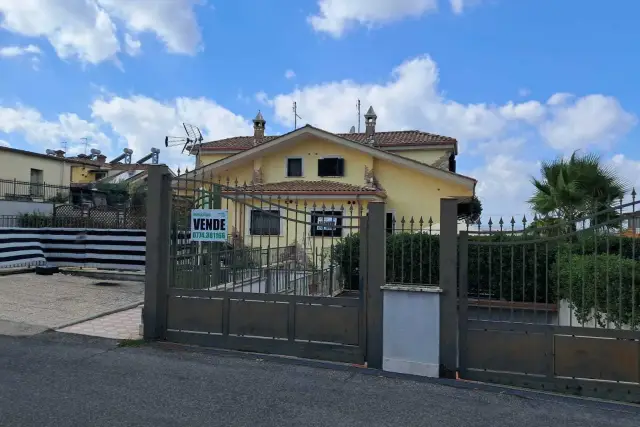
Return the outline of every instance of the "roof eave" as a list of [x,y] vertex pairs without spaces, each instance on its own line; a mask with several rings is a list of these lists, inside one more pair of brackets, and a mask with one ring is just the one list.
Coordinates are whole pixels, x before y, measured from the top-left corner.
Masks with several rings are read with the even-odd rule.
[[342,144],[348,144],[352,147],[360,147],[366,150],[372,150],[381,157],[389,157],[386,159],[402,165],[413,167],[431,175],[446,179],[450,178],[458,184],[469,187],[472,192],[477,182],[474,178],[440,169],[426,164],[391,153],[380,148],[359,143],[307,124],[302,127],[264,143],[212,163],[200,167],[190,172],[196,175],[208,168],[213,170],[230,162],[236,161],[236,156],[243,156],[245,152],[255,149],[260,151],[269,149],[280,141],[284,140],[286,141],[293,137],[299,136],[307,132],[314,134],[319,137],[327,139]]

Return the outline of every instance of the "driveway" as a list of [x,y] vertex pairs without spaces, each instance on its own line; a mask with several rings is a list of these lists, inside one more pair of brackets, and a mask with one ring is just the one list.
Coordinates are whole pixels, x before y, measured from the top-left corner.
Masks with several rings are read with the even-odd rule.
[[50,276],[42,276],[30,273],[0,276],[0,333],[9,335],[38,333],[48,329],[54,329],[98,315],[127,307],[143,301],[144,284],[136,282],[118,281],[112,286],[95,285],[101,281],[95,279],[57,274]]
[[636,407],[606,404],[584,400],[523,392],[517,397],[504,388],[502,392],[458,388],[434,383],[383,377],[357,370],[335,370],[305,365],[289,360],[185,348],[171,349],[164,345],[118,347],[114,341],[51,332],[29,337],[0,337],[0,420],[6,426],[93,426],[295,426],[366,427],[403,426],[472,427],[476,426],[533,427],[568,426],[587,427],[640,426],[640,410]]

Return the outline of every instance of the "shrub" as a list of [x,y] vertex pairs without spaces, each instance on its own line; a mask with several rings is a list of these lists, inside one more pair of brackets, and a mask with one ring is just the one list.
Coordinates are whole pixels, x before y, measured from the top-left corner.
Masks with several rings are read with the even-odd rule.
[[[470,244],[468,257],[468,291],[470,297],[488,297],[527,302],[555,302],[556,291],[546,273],[555,261],[557,246],[543,242],[521,244],[523,237],[498,234],[491,236],[472,238],[473,242],[481,244]],[[386,283],[420,284],[439,285],[440,236],[425,233],[397,233],[386,237]],[[359,272],[360,250],[360,234],[353,234],[342,239],[334,246],[332,261],[341,267],[343,278],[348,280],[350,275],[355,281]]]
[[559,255],[556,266],[552,270],[552,274],[560,285],[560,295],[562,299],[568,300],[575,311],[576,318],[581,322],[587,322],[595,318],[600,327],[605,327],[608,320],[616,326],[628,325],[636,327],[640,324],[638,320],[640,316],[640,262],[617,255],[596,254],[586,255],[575,255],[564,249]]
[[53,216],[37,212],[32,213],[19,214],[17,221],[17,226],[23,228],[34,228],[51,227],[53,222]]

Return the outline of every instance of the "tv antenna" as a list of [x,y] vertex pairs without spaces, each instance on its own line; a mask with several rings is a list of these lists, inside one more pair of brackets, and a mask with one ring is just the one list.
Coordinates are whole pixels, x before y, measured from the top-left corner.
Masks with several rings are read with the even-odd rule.
[[67,152],[67,150],[68,142],[66,141],[62,141],[61,144],[63,151]]
[[357,101],[357,111],[358,133],[360,133],[361,110],[361,102],[359,98]]
[[84,153],[86,156],[87,152],[87,148],[89,143],[89,138],[87,137],[82,137],[84,138],[80,138],[84,146]]
[[302,119],[297,113],[297,102],[294,101],[293,104],[294,122],[294,130],[297,129],[297,119]]
[[190,124],[183,123],[183,127],[188,137],[183,137],[165,136],[165,147],[179,146],[183,146],[181,153],[183,153],[189,146],[189,153],[190,155],[195,145],[202,143],[203,137],[199,128]]

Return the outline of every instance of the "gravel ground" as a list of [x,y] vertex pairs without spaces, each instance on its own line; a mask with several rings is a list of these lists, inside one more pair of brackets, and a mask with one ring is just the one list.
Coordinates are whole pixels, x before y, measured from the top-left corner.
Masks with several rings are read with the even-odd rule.
[[144,283],[119,281],[117,286],[95,286],[100,281],[95,279],[57,274],[50,276],[42,276],[31,273],[25,273],[0,277],[0,333],[10,334],[12,329],[16,331],[30,331],[37,332],[50,328],[54,328],[143,301]]
[[530,393],[514,394],[464,389],[431,383],[388,378],[354,371],[326,369],[297,364],[290,361],[273,361],[250,355],[242,356],[186,348],[170,349],[156,344],[137,347],[117,347],[114,341],[67,334],[47,333],[29,337],[0,337],[0,424],[14,427],[29,426],[154,426],[305,426],[358,427],[409,426],[466,427],[482,426],[529,427],[570,426],[583,427],[606,426],[637,427],[640,423],[640,409],[634,407]]

